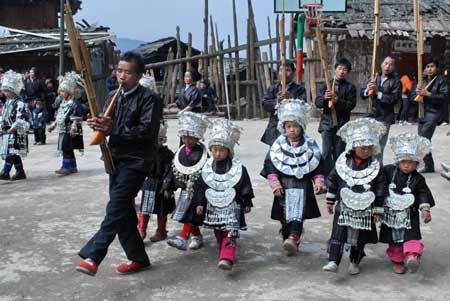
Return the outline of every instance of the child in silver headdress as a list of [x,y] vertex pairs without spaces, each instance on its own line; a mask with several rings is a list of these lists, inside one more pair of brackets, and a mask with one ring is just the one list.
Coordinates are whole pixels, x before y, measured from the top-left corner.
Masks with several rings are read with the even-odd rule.
[[219,251],[219,259],[218,268],[226,270],[230,270],[235,260],[236,245],[240,230],[246,230],[245,214],[250,212],[253,205],[252,200],[254,196],[251,181],[246,169],[238,158],[234,156],[234,146],[238,143],[242,129],[230,121],[223,119],[217,119],[213,124],[211,128],[210,140],[208,144],[213,158],[208,159],[202,170],[201,184],[199,189],[196,192],[196,211],[199,216],[205,215],[204,224],[213,228]]
[[157,214],[157,228],[154,235],[150,237],[150,241],[155,242],[161,241],[167,239],[166,223],[167,225],[167,214],[172,213],[175,208],[172,165],[174,154],[165,144],[167,141],[167,124],[162,120],[160,127],[158,141],[159,146],[157,156],[157,168],[151,170],[143,185],[142,192],[140,212],[138,214],[138,230],[143,240],[146,237],[148,224],[151,214]]
[[394,153],[394,164],[388,165],[383,168],[385,174],[389,185],[389,195],[386,199],[380,234],[380,242],[388,243],[387,255],[394,265],[393,269],[395,273],[401,274],[405,273],[405,264],[410,272],[416,272],[418,268],[420,259],[423,253],[424,246],[421,240],[420,221],[420,214],[425,224],[431,221],[430,208],[435,205],[433,197],[430,190],[427,185],[424,177],[417,171],[417,167],[427,153],[431,152],[431,143],[427,138],[421,137],[413,133],[402,133],[390,139],[391,146]]
[[281,101],[277,109],[278,122],[278,130],[282,133],[272,145],[266,157],[261,175],[268,180],[274,195],[271,218],[280,221],[282,226],[281,231],[283,239],[283,248],[288,256],[296,254],[300,243],[300,237],[302,233],[304,220],[316,218],[321,216],[315,196],[315,194],[324,191],[323,160],[320,150],[315,140],[305,133],[311,106],[301,100],[295,99]]
[[359,265],[365,255],[364,248],[366,243],[377,243],[377,233],[375,223],[383,211],[383,205],[386,194],[386,181],[380,163],[375,156],[380,153],[380,139],[386,132],[386,128],[382,123],[370,118],[360,118],[344,125],[337,133],[346,144],[346,151],[338,157],[335,167],[328,178],[327,209],[330,214],[334,214],[332,233],[328,243],[329,263],[323,267],[324,271],[336,272],[345,250],[350,258],[349,274],[354,275],[359,274],[360,270]]
[[[31,115],[26,104],[20,96],[21,92],[24,87],[23,80],[23,75],[10,70],[3,75],[1,86],[1,90],[6,99],[3,109],[1,118],[0,131],[2,142],[0,152],[2,159],[6,161],[0,174],[0,180],[19,180],[26,179],[26,175],[23,168],[22,161],[22,157],[26,157],[28,150],[28,141],[27,132],[29,128],[29,123]],[[10,171],[14,165],[16,173],[11,179],[10,175]]]
[[191,112],[181,112],[178,116],[178,133],[183,143],[177,151],[173,160],[173,170],[175,185],[175,189],[181,189],[176,208],[172,216],[173,219],[184,224],[180,234],[174,238],[167,240],[169,245],[180,250],[187,250],[188,247],[192,250],[201,248],[203,244],[203,239],[199,227],[203,221],[203,217],[196,215],[194,192],[199,186],[199,179],[201,175],[201,170],[206,162],[208,157],[206,146],[200,142],[203,138],[209,124],[208,119],[203,115]]
[[51,132],[56,128],[58,128],[59,135],[57,148],[58,152],[62,154],[63,159],[61,168],[55,171],[56,174],[61,175],[69,175],[78,172],[74,150],[84,151],[83,135],[82,128],[83,114],[81,106],[74,98],[74,93],[80,79],[80,76],[76,73],[72,71],[58,78],[59,82],[58,92],[62,99],[54,124],[49,128],[49,132]]

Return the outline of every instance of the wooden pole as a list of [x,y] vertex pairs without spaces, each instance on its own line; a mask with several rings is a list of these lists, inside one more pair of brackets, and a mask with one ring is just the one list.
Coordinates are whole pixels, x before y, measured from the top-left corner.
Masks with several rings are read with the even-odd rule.
[[[316,38],[317,38],[319,54],[321,59],[322,67],[326,85],[328,91],[330,91],[334,94],[335,93],[334,89],[331,85],[329,76],[328,72],[328,57],[324,43],[320,27],[320,17],[318,17],[316,28]],[[328,107],[331,111],[332,119],[332,123],[333,127],[337,127],[337,116],[334,104],[334,96],[328,103]],[[333,80],[333,87],[335,84],[335,77]]]
[[[221,104],[225,100],[222,96],[222,90],[220,84],[220,79],[219,63],[217,59],[217,55],[215,55],[212,59],[212,63],[213,69],[212,74],[213,72],[215,88],[218,96],[219,96]],[[213,21],[212,16],[210,16],[211,39],[211,51],[212,55],[217,53],[218,45],[216,45],[216,41],[215,37]]]
[[287,82],[286,75],[286,69],[285,71],[286,65],[286,47],[285,26],[285,17],[284,13],[283,13],[280,20],[280,43],[281,61],[281,65],[280,72],[281,70],[281,75],[282,93],[285,94],[287,90],[287,85],[286,80]]
[[[204,3],[204,20],[203,18],[204,26],[204,54],[208,54],[208,22],[209,18],[208,7],[208,0],[205,0]],[[205,58],[203,61],[203,65],[204,73],[203,75],[206,80],[208,77],[208,58]]]
[[[272,39],[271,32],[270,18],[269,16],[267,17],[268,23],[268,35],[270,40]],[[269,43],[269,55],[270,61],[273,61],[273,56],[272,43]],[[269,73],[270,79],[270,83],[271,85],[274,81],[274,79],[272,70],[273,68],[273,64],[271,64],[270,67],[270,75]],[[267,61],[268,61],[268,59],[264,59]]]
[[306,47],[307,59],[305,60],[306,66],[306,76],[305,85],[308,95],[309,93],[311,103],[313,107],[316,107],[315,100],[316,102],[317,92],[316,79],[315,64],[313,58],[315,53],[313,53],[312,46],[313,41],[312,36],[312,32],[307,21],[305,24]]
[[[281,62],[280,39],[280,26],[279,17],[277,14],[276,19],[276,42],[276,60]],[[276,70],[278,71],[280,69],[281,63],[278,63],[277,66]],[[277,77],[278,79],[278,74]]]
[[[233,79],[232,77],[234,76],[233,72],[234,66],[233,67],[234,62],[233,60],[232,53],[229,53],[229,61],[228,66],[229,70],[228,75],[231,81],[234,80],[235,82],[235,78]],[[235,90],[232,84],[230,82],[229,85],[229,92],[231,101],[235,101],[236,99],[235,94]],[[232,36],[228,35],[228,48],[231,48],[231,37]],[[226,78],[227,74],[224,74],[225,78],[228,80],[227,78]],[[236,101],[235,104],[236,106]]]
[[64,37],[65,33],[64,24],[64,16],[65,12],[64,7],[64,0],[60,0],[60,39],[59,58],[59,75],[64,75],[64,47],[65,41]]
[[[235,55],[234,70],[235,68],[236,96],[236,107],[237,119],[241,119],[241,114],[240,95],[240,80],[239,65],[240,61],[239,56],[239,52],[240,51],[236,50]],[[234,35],[234,40],[235,48],[239,47],[238,36],[237,18],[236,9],[236,5],[235,0],[233,0],[232,5],[233,3],[233,13]]]
[[[192,56],[192,34],[190,31],[188,34],[188,49],[186,57],[191,58]],[[188,61],[186,64],[186,70],[188,70],[191,66],[192,65],[191,61]]]
[[290,19],[289,38],[289,59],[292,60],[293,60],[294,56],[294,46],[295,42],[294,27],[294,14],[291,13],[290,15]]
[[[219,54],[218,57],[219,58],[218,63],[218,74],[219,82],[221,93],[221,99],[224,100],[226,99],[226,95],[225,91],[223,73],[224,75],[224,54]],[[219,53],[222,53],[224,49],[223,44],[224,42],[219,40],[218,28],[217,23],[215,23],[216,37],[216,42],[218,46]]]
[[[380,0],[374,0],[374,9],[375,23],[374,34],[373,51],[372,55],[371,78],[372,81],[376,81],[378,65],[377,67],[377,59],[379,50],[380,18]],[[373,108],[373,104],[376,92],[374,89],[368,91],[369,98],[368,105],[368,113],[372,115]]]

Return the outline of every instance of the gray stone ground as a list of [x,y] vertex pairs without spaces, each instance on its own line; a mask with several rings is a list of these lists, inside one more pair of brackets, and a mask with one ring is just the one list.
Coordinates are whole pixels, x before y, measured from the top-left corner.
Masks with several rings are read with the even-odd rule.
[[[29,157],[24,162],[28,177],[26,182],[0,182],[0,300],[210,300],[292,300],[296,298],[313,300],[356,299],[417,300],[448,300],[450,295],[449,267],[450,259],[448,224],[450,213],[450,183],[436,173],[426,176],[438,204],[432,211],[433,221],[428,225],[422,226],[426,248],[421,267],[417,274],[396,275],[391,272],[391,265],[385,255],[385,245],[368,245],[367,250],[368,255],[361,264],[362,274],[350,277],[346,272],[349,260],[344,260],[337,274],[322,272],[321,267],[327,260],[325,243],[331,230],[331,217],[325,212],[323,195],[318,198],[324,217],[306,222],[304,236],[298,256],[287,258],[280,250],[279,224],[268,217],[273,196],[265,181],[259,174],[267,148],[259,140],[267,120],[239,122],[244,129],[241,145],[235,150],[249,170],[256,196],[254,209],[248,218],[250,229],[242,235],[238,248],[238,260],[232,273],[224,273],[216,268],[217,254],[214,238],[210,230],[203,230],[206,245],[202,250],[182,252],[168,247],[165,242],[155,244],[145,243],[153,265],[152,269],[135,275],[121,276],[115,273],[115,266],[126,259],[117,240],[111,245],[109,253],[95,278],[74,271],[78,250],[97,230],[104,215],[107,198],[107,178],[100,160],[98,148],[87,146],[85,155],[78,158],[80,173],[67,177],[58,177],[52,172],[59,167],[60,159],[55,156],[56,134],[49,135],[47,146],[32,146]],[[433,141],[436,163],[448,159],[450,148],[449,137],[444,137],[448,127],[438,127]],[[169,144],[173,150],[177,147],[176,122],[170,121]],[[406,130],[416,132],[416,126],[405,127],[393,126],[391,136]],[[318,122],[309,124],[309,134],[320,140],[316,131]],[[180,228],[180,224],[169,222],[170,235],[175,235]],[[386,163],[392,159],[390,148],[386,153]],[[150,232],[154,229],[154,219],[150,224]]]

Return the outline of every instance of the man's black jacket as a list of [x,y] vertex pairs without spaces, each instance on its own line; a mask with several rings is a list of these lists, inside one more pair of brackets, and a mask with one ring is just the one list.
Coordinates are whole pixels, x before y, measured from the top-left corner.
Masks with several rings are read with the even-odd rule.
[[[281,81],[268,88],[262,102],[263,102],[263,107],[266,112],[270,113],[270,117],[269,122],[265,131],[260,141],[268,145],[272,145],[273,143],[280,134],[280,133],[277,129],[278,122],[278,118],[276,114],[276,106],[278,103],[277,95],[281,90]],[[287,87],[287,92],[289,93],[289,97],[297,99],[307,100],[306,90],[302,87],[293,82],[290,82]]]
[[[157,141],[162,113],[162,102],[158,95],[152,91],[140,85],[126,93],[121,94],[115,106],[111,117],[113,121],[113,127],[109,139],[109,145],[112,155],[114,161],[127,161],[129,167],[140,171],[148,173],[150,169],[154,167],[157,159],[158,147]],[[106,109],[116,91],[111,91],[109,99],[105,105]]]
[[[355,86],[351,83],[344,79],[336,80],[335,87],[335,98],[336,100],[335,107],[338,123],[337,128],[341,127],[350,120],[350,116],[351,112],[356,105],[356,90]],[[320,122],[318,131],[321,133],[326,130],[333,128],[331,114],[331,110],[328,106],[328,101],[324,97],[327,87],[324,83],[319,90],[318,96],[316,98],[316,104],[317,108],[323,109],[323,113]]]
[[[375,99],[373,104],[375,108],[375,119],[386,124],[391,124],[395,123],[395,117],[394,108],[397,102],[401,101],[402,86],[401,82],[396,74],[394,73],[389,74],[386,80],[385,80],[381,86],[381,72],[377,76],[377,80],[378,92],[383,94],[379,100],[376,93],[373,98]],[[366,100],[368,97],[366,94],[366,89],[369,79],[363,86],[361,92],[361,97]]]

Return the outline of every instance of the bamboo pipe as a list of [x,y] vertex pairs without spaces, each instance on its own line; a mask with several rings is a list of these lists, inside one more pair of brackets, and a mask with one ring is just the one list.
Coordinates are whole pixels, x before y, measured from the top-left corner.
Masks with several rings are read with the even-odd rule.
[[[103,116],[106,117],[110,117],[114,108],[116,102],[120,93],[122,90],[122,85],[120,85],[118,89],[114,95]],[[106,137],[105,133],[101,131],[95,131],[90,143],[90,145],[97,145],[103,142]]]
[[280,39],[281,59],[281,66],[280,71],[281,69],[281,76],[282,92],[283,96],[285,94],[287,89],[287,85],[286,80],[287,82],[286,73],[286,47],[285,26],[285,17],[284,13],[283,13],[280,20]]
[[[437,78],[437,76],[436,76],[425,86],[424,90],[428,91],[428,90]],[[415,101],[419,103],[419,104],[422,103],[423,105],[423,96],[419,95],[416,95],[415,99],[413,100]]]
[[[379,44],[379,40],[380,20],[380,2],[379,0],[375,0],[374,5],[374,13],[375,19],[374,36],[373,49],[372,56],[371,77],[371,81],[376,79],[377,67],[377,60]],[[369,113],[371,113],[373,104],[373,102],[372,98],[375,94],[375,89],[370,89],[368,92],[368,96],[370,97],[369,102]]]
[[322,33],[320,29],[320,17],[318,17],[316,28],[316,35],[321,63],[322,68],[324,75],[327,90],[332,92],[333,96],[331,100],[329,100],[327,106],[331,111],[332,123],[333,127],[336,127],[338,123],[337,120],[337,116],[336,111],[334,106],[335,82],[335,76],[333,82],[333,86],[331,86],[328,71],[328,58],[326,52],[325,46],[324,46]]

